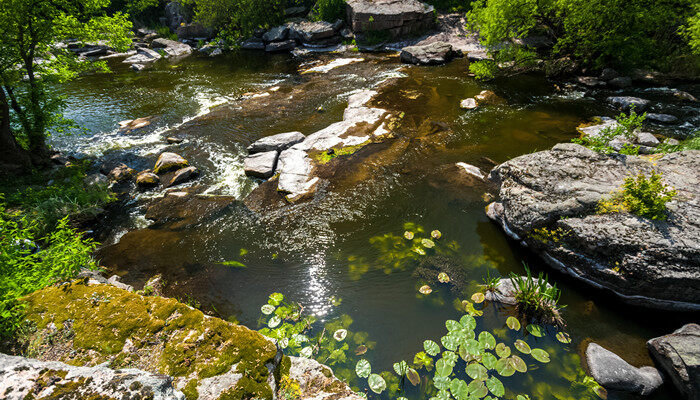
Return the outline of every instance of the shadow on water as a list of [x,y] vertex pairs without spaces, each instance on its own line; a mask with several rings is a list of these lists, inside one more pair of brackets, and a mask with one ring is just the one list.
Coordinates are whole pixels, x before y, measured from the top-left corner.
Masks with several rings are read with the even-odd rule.
[[[232,196],[217,213],[200,214],[195,202],[176,206],[186,222],[166,222],[131,231],[97,253],[103,265],[137,286],[159,272],[168,283],[166,293],[181,298],[194,298],[206,309],[257,329],[260,309],[271,292],[281,292],[324,321],[346,314],[353,317],[353,329],[366,332],[378,344],[368,355],[377,369],[391,370],[391,363],[400,359],[412,360],[425,338],[439,339],[445,329],[444,320],[460,317],[452,303],[462,295],[443,290],[431,298],[417,294],[422,280],[414,273],[422,258],[403,249],[402,235],[406,228],[442,231],[441,243],[463,282],[463,289],[472,294],[487,275],[506,277],[511,273],[522,274],[524,261],[535,271],[546,271],[563,291],[564,314],[573,342],[561,362],[578,366],[585,344],[593,340],[618,353],[635,365],[650,363],[644,344],[648,338],[674,330],[687,317],[624,306],[614,297],[545,268],[540,260],[510,241],[484,214],[486,186],[465,186],[453,164],[464,161],[488,171],[491,165],[529,152],[545,149],[575,136],[575,127],[593,116],[609,112],[580,93],[558,89],[540,76],[528,76],[482,84],[466,77],[467,60],[459,60],[441,68],[404,67],[375,56],[364,56],[366,61],[340,68],[322,76],[298,74],[299,61],[285,56],[271,57],[245,53],[218,59],[192,57],[174,65],[161,65],[141,75],[119,70],[115,75],[87,77],[64,89],[73,118],[97,132],[94,137],[73,137],[57,140],[57,145],[88,154],[97,152],[90,144],[112,139],[114,150],[97,146],[102,153],[139,154],[146,161],[154,161],[157,152],[167,148],[182,154],[205,172],[198,183],[216,188],[216,192]],[[354,155],[365,162],[361,165],[351,163],[312,201],[261,214],[251,213],[240,201],[256,184],[242,174],[242,159],[247,143],[266,135],[295,130],[309,134],[341,118],[347,96],[356,89],[374,88],[384,85],[374,104],[403,116],[391,140]],[[536,398],[569,398],[556,371],[545,368],[512,381],[515,388],[543,394]],[[159,133],[151,143],[125,143],[113,129],[117,121],[147,115],[158,116],[149,132]],[[469,112],[459,109],[459,101],[486,89],[495,91],[506,103]],[[488,306],[482,322],[487,329],[501,329],[506,314]],[[269,90],[270,85],[280,87],[263,100],[237,100],[243,93]],[[185,138],[183,145],[164,145],[161,133]],[[189,120],[218,99],[227,102],[201,117]],[[673,399],[673,393],[660,391],[653,399]],[[546,393],[536,387],[539,380],[552,384]]]

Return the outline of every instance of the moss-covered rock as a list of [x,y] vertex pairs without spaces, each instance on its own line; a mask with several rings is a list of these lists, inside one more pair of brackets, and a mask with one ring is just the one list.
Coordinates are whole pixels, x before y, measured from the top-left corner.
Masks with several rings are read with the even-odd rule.
[[135,294],[107,285],[88,285],[81,281],[46,288],[25,297],[27,317],[37,328],[28,351],[39,359],[62,361],[72,365],[96,365],[106,362],[113,368],[135,368],[174,377],[176,387],[184,390],[188,398],[241,398],[273,399],[276,388],[275,373],[282,357],[273,343],[255,331],[204,314],[173,299]]

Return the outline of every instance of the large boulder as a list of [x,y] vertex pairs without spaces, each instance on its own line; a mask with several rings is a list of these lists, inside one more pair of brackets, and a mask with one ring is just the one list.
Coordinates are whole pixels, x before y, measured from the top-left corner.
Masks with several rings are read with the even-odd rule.
[[135,170],[122,163],[121,163],[115,167],[109,172],[108,177],[111,180],[117,182],[122,182],[130,180],[136,173]]
[[694,323],[685,325],[671,334],[652,339],[647,342],[648,349],[661,368],[665,371],[682,394],[689,400],[700,400],[700,325]]
[[157,175],[149,170],[139,172],[136,178],[136,184],[141,188],[151,188],[159,185],[160,179]]
[[182,7],[179,1],[171,1],[165,5],[165,17],[169,28],[174,31],[180,26],[185,23],[186,23],[186,19],[184,15]]
[[293,50],[296,46],[296,42],[293,40],[285,40],[287,41],[273,42],[270,43],[265,46],[265,52],[280,52],[289,51]]
[[159,157],[156,162],[153,172],[159,174],[166,172],[183,168],[188,166],[188,161],[178,154],[170,152],[163,152]]
[[187,55],[191,53],[192,49],[189,45],[176,41],[168,39],[162,38],[158,38],[151,43],[151,47],[155,49],[160,49],[165,52],[168,56],[173,57],[177,57]]
[[193,166],[182,168],[175,171],[172,176],[166,184],[165,187],[169,187],[183,183],[187,182],[195,178],[199,175],[199,170]]
[[425,65],[431,65],[442,64],[450,60],[457,54],[449,43],[443,42],[436,42],[425,45],[413,46],[408,46],[403,48],[400,54],[401,61],[407,63]]
[[606,349],[595,343],[591,343],[587,346],[586,353],[586,359],[591,375],[599,384],[607,389],[621,391],[641,395],[648,395],[659,387],[663,383],[663,379],[659,371],[652,367],[645,367],[637,368],[629,364],[616,354]]
[[308,43],[312,44],[324,40],[328,39],[336,35],[337,31],[335,25],[329,22],[323,21],[312,22],[308,21],[304,21],[302,22],[289,24],[289,38],[304,43]]
[[246,157],[244,161],[244,171],[246,175],[258,178],[267,179],[273,175],[277,165],[278,153],[276,150],[253,154]]
[[112,369],[101,365],[93,367],[80,367],[54,361],[45,361],[15,356],[0,354],[0,392],[5,400],[42,399],[71,399],[75,398],[88,399],[147,398],[155,400],[184,400],[185,396],[181,391],[174,388],[172,378],[164,375],[151,373],[136,369]]
[[152,63],[162,58],[161,54],[154,50],[146,48],[139,48],[136,54],[129,57],[122,61],[122,62],[126,64],[141,65]]
[[606,99],[612,105],[623,110],[628,111],[634,107],[635,111],[638,112],[644,111],[649,105],[651,101],[644,99],[640,98],[631,96],[613,96]]
[[[496,167],[489,177],[500,185],[499,200],[487,206],[487,214],[502,227],[507,234],[539,254],[548,264],[594,286],[610,289],[627,302],[668,309],[700,309],[700,243],[697,239],[700,235],[700,177],[697,167],[700,162],[700,151],[687,151],[651,157],[600,154],[577,144],[566,143],[557,145],[552,149],[518,157]],[[667,204],[669,217],[666,221],[646,219],[626,212],[598,213],[598,203],[620,189],[626,177],[642,173],[648,175],[653,171],[660,173],[665,183],[678,191],[678,195]]]
[[250,145],[247,149],[249,153],[254,154],[252,153],[266,152],[274,150],[280,152],[294,145],[303,141],[306,137],[300,132],[287,132],[265,137],[256,141]]
[[208,39],[213,37],[213,30],[197,22],[182,24],[174,31],[179,39],[186,39],[193,40],[204,39]]
[[286,40],[288,37],[289,31],[289,27],[283,25],[271,29],[264,34],[263,33],[262,39],[266,42],[280,42]]
[[347,19],[355,33],[380,32],[386,32],[393,37],[416,34],[433,27],[435,22],[434,7],[416,0],[347,0]]

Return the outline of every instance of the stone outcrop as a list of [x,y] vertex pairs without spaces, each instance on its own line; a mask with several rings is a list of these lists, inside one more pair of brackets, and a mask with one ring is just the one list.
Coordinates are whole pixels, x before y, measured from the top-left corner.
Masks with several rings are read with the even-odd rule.
[[256,141],[250,145],[249,145],[247,149],[250,154],[262,152],[275,151],[279,152],[285,150],[294,145],[303,141],[306,137],[300,132],[287,132],[265,137]]
[[614,96],[606,98],[608,102],[615,107],[616,107],[625,111],[629,111],[633,106],[636,112],[642,112],[650,105],[650,101],[645,99],[640,98],[631,96]]
[[159,38],[152,41],[151,47],[154,49],[160,49],[165,52],[168,56],[173,57],[179,57],[191,54],[192,48],[188,45],[180,42],[167,39],[163,38]]
[[160,178],[149,170],[147,170],[139,173],[136,177],[136,183],[138,187],[145,188],[149,188],[157,186],[160,182]]
[[181,156],[175,153],[169,152],[163,152],[159,157],[156,162],[153,172],[159,174],[166,172],[183,168],[189,165],[187,161]]
[[656,368],[649,366],[638,368],[631,365],[625,361],[616,354],[606,349],[595,343],[591,343],[587,346],[586,353],[586,361],[592,377],[602,386],[608,389],[626,392],[639,395],[648,395],[661,386],[663,382],[663,378]]
[[276,168],[279,154],[277,150],[272,150],[264,152],[252,154],[248,156],[244,159],[244,171],[246,175],[258,178],[268,179],[273,175]]
[[[557,144],[553,149],[518,157],[496,167],[489,178],[500,185],[499,200],[487,206],[487,214],[502,227],[508,235],[535,251],[550,265],[594,286],[611,290],[628,302],[666,309],[700,309],[700,241],[700,175],[697,167],[700,162],[700,151],[687,151],[650,157],[599,154],[578,144]],[[660,172],[665,183],[678,191],[678,195],[667,204],[668,219],[664,221],[647,219],[625,212],[597,213],[599,202],[617,192],[626,177],[642,173],[648,175],[652,171]]]
[[12,399],[25,399],[29,392],[37,398],[74,398],[54,396],[58,393],[85,394],[85,398],[115,398],[190,399],[209,400],[237,398],[283,399],[281,392],[283,378],[297,383],[302,392],[302,399],[360,399],[326,367],[311,360],[286,357],[272,340],[253,330],[209,316],[173,299],[143,295],[101,283],[104,279],[87,278],[46,288],[25,297],[27,318],[38,327],[30,339],[30,350],[41,361],[0,355],[0,393]]
[[155,400],[185,400],[185,395],[173,387],[172,378],[135,369],[111,369],[105,366],[85,367],[78,367],[55,361],[43,361],[27,358],[0,354],[0,392],[5,400],[82,398],[99,399],[147,398]]
[[136,54],[129,57],[122,61],[126,64],[133,64],[140,65],[152,63],[162,58],[162,56],[156,51],[151,49],[145,48],[138,48]]
[[361,33],[386,32],[392,37],[416,34],[431,28],[435,24],[434,7],[416,0],[347,0],[347,19],[356,34]]
[[671,334],[652,339],[647,342],[648,349],[661,368],[670,376],[671,380],[685,397],[689,400],[695,400],[700,399],[700,324],[689,324],[682,327]]
[[434,65],[443,64],[451,60],[452,58],[461,54],[453,49],[449,43],[443,42],[435,42],[427,45],[409,46],[403,48],[400,54],[401,61],[405,63],[425,65]]

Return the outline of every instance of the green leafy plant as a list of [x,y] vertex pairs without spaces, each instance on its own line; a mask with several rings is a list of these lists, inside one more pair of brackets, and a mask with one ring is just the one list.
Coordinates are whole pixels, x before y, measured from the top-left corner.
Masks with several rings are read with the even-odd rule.
[[[572,139],[572,142],[585,146],[597,152],[608,154],[616,151],[610,146],[610,142],[617,137],[622,137],[631,140],[635,138],[635,131],[641,127],[646,117],[646,113],[639,115],[636,113],[633,105],[628,116],[624,113],[619,114],[616,118],[617,123],[615,127],[609,127],[602,129],[597,135],[588,135],[584,134],[579,138]],[[619,152],[625,155],[638,155],[638,147],[630,144],[625,144]]]
[[491,278],[490,271],[487,271],[486,277],[482,278],[483,284],[481,285],[483,293],[491,292],[495,293],[499,291],[498,287],[500,284],[501,278],[500,276],[492,277]]
[[655,220],[665,220],[667,216],[666,204],[674,198],[677,194],[676,190],[664,184],[662,180],[662,175],[653,170],[649,177],[643,174],[627,177],[622,186],[621,191],[613,195],[611,198],[602,200],[598,205],[598,213],[624,212],[626,211],[639,216]]
[[344,20],[346,13],[346,4],[345,0],[317,0],[312,9],[312,14],[316,20],[320,20],[324,21],[333,22],[337,20]]
[[510,279],[515,291],[516,309],[517,313],[529,320],[531,319],[559,326],[563,326],[563,321],[560,314],[560,309],[564,307],[558,304],[561,294],[560,290],[554,285],[549,284],[546,274],[540,272],[536,280],[532,275],[528,266],[524,265],[526,272],[526,276],[522,276],[512,273]]

